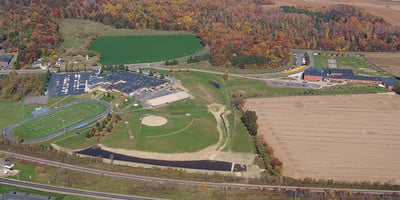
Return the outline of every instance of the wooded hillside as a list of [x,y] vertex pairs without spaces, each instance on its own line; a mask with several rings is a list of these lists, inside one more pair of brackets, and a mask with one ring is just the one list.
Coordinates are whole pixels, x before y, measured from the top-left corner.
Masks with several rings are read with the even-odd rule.
[[343,5],[337,5],[319,10],[291,7],[271,8],[267,5],[274,4],[273,0],[226,0],[222,1],[200,0],[153,0],[139,1],[117,0],[19,0],[13,1],[9,0],[2,3],[0,10],[0,48],[4,48],[8,51],[19,51],[17,66],[23,66],[42,56],[51,54],[62,40],[58,32],[58,27],[54,20],[56,18],[66,18],[89,19],[120,28],[170,30],[178,31],[182,30],[195,32],[204,44],[210,46],[212,55],[211,61],[215,66],[236,65],[242,68],[276,68],[287,64],[290,56],[289,48],[304,48],[341,51],[400,51],[400,28],[386,23],[383,19],[372,16],[365,11],[351,6]]

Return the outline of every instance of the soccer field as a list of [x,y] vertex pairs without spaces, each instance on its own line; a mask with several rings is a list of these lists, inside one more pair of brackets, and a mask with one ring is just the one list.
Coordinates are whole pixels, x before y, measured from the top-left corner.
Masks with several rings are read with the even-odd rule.
[[180,57],[191,55],[197,52],[203,48],[198,38],[194,35],[161,35],[139,36],[102,36],[97,38],[91,46],[90,50],[98,51],[101,55],[101,63],[106,65],[115,64],[119,64],[142,63],[149,62],[164,61]]
[[71,126],[79,123],[85,120],[95,116],[105,111],[106,109],[104,105],[99,104],[92,102],[86,102],[82,103],[75,104],[48,115],[41,117],[30,122],[17,127],[11,132],[14,137],[18,137],[22,139],[28,139],[26,140],[41,138],[47,136]]

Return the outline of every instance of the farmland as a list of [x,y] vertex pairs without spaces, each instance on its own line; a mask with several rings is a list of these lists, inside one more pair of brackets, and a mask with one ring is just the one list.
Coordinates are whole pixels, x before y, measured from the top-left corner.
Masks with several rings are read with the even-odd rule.
[[380,68],[397,77],[400,77],[400,65],[399,67],[400,59],[400,54],[398,53],[369,53],[371,54],[367,54],[366,57],[369,61],[373,63]]
[[400,17],[400,3],[394,1],[372,0],[365,0],[361,1],[357,0],[338,0],[334,1],[328,0],[275,0],[276,6],[288,5],[292,5],[310,7],[325,7],[336,4],[345,4],[350,5],[367,10],[367,11],[376,16],[381,17],[393,25],[400,26],[400,21],[398,20]]
[[11,133],[16,137],[27,139],[35,139],[47,136],[53,133],[61,130],[68,127],[81,122],[87,119],[97,115],[105,111],[106,108],[103,105],[91,102],[84,102],[67,107],[55,112],[33,120],[33,121],[23,124],[15,128]]
[[129,36],[101,36],[97,38],[91,46],[90,49],[101,53],[101,63],[106,65],[115,64],[143,63],[148,62],[163,61],[185,56],[191,55],[199,51],[203,48],[198,39],[193,35],[171,35]]
[[274,148],[275,154],[284,164],[283,175],[298,178],[310,177],[317,179],[330,179],[348,181],[379,181],[400,184],[400,172],[398,168],[400,162],[398,158],[400,135],[400,129],[397,122],[400,115],[399,96],[371,94],[367,95],[349,95],[301,97],[288,97],[253,99],[247,99],[245,109],[256,111],[258,117],[259,131],[264,137],[268,144]]

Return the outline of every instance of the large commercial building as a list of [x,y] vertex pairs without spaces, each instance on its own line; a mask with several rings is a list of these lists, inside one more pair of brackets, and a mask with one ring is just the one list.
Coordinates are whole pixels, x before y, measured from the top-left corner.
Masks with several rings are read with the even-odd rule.
[[77,73],[68,73],[52,74],[52,77],[49,83],[49,96],[61,96],[82,94],[88,92],[97,90],[109,92],[116,92],[128,97],[131,97],[143,91],[148,91],[157,90],[163,87],[167,84],[167,81],[159,79],[153,77],[145,76],[133,73],[126,71],[118,71],[105,74],[98,74],[97,72],[85,73],[87,72]]
[[397,83],[397,79],[390,77],[363,76],[354,75],[353,70],[349,69],[326,68],[320,69],[311,67],[305,70],[303,74],[304,81],[323,81],[344,82],[365,83],[376,84],[380,84],[384,85],[388,89],[392,90]]
[[6,54],[4,55],[0,55],[0,67],[10,66],[9,65],[12,60],[13,56],[13,54]]

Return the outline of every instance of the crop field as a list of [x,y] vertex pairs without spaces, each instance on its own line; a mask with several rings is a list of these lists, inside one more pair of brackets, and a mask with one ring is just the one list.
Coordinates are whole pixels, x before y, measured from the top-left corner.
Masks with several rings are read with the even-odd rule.
[[400,65],[399,67],[400,59],[400,54],[398,53],[380,53],[372,54],[372,53],[366,55],[366,58],[380,68],[393,75],[397,77],[400,77]]
[[400,95],[369,94],[367,95],[346,95],[302,97],[288,97],[249,99],[245,103],[245,109],[257,111],[259,131],[264,137],[268,144],[273,147],[275,154],[283,163],[283,174],[290,177],[301,178],[309,177],[317,179],[330,179],[348,181],[376,181],[400,184],[400,161],[399,157],[400,147],[400,128],[397,123],[400,116]]
[[398,20],[400,17],[400,2],[396,1],[376,0],[362,0],[364,1],[356,0],[338,0],[334,1],[330,0],[275,0],[276,6],[291,5],[295,6],[310,7],[318,8],[319,7],[325,7],[336,4],[345,4],[354,6],[360,8],[364,9],[373,15],[384,18],[388,22],[396,26],[400,26],[400,21]]
[[91,46],[90,49],[101,53],[101,63],[106,65],[117,64],[143,63],[150,62],[163,61],[194,54],[203,48],[198,39],[195,35],[181,34],[176,35],[152,35],[130,36],[101,36],[96,39]]
[[105,111],[106,108],[103,105],[91,102],[86,102],[77,104],[71,106],[60,110],[51,114],[41,117],[30,122],[17,127],[11,132],[15,138],[17,136],[23,139],[35,139],[47,136],[53,133],[83,121],[89,118],[97,115]]

